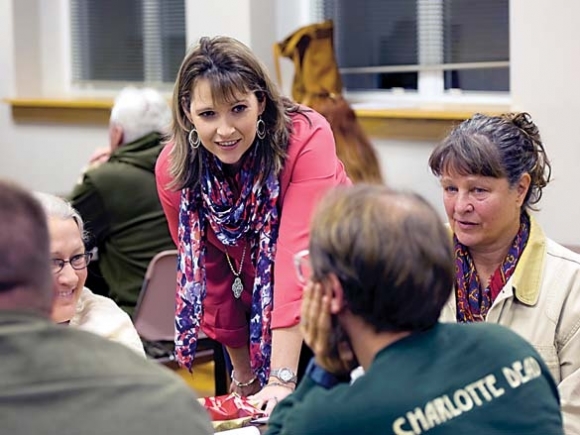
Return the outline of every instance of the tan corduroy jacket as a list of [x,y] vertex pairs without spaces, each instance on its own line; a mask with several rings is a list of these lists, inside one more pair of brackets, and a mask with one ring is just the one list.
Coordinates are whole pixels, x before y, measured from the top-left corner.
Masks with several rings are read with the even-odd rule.
[[[530,237],[513,274],[499,294],[489,310],[486,321],[500,324],[510,328],[529,341],[542,356],[559,386],[559,390],[566,434],[580,435],[580,256],[547,238],[538,223],[531,217]],[[440,320],[444,322],[456,322],[456,303],[454,294],[442,311]]]

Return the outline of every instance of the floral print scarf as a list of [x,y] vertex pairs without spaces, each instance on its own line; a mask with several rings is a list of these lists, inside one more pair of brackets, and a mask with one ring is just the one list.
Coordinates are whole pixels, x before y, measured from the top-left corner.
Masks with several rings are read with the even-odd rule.
[[178,236],[178,277],[176,301],[176,326],[175,349],[177,360],[183,366],[191,370],[196,349],[198,334],[203,314],[203,303],[207,290],[206,284],[205,261],[208,224],[225,247],[231,246],[244,237],[248,240],[252,259],[256,272],[253,284],[249,331],[251,367],[263,386],[269,377],[271,346],[271,321],[273,282],[273,267],[279,223],[279,215],[277,204],[280,192],[279,180],[273,172],[266,180],[258,176],[263,171],[261,162],[256,158],[256,143],[244,158],[241,169],[236,173],[233,183],[241,189],[239,197],[235,197],[221,162],[212,154],[200,148],[200,157],[202,161],[201,182],[197,189],[183,189],[180,202]]
[[488,286],[483,290],[473,261],[467,247],[459,242],[456,236],[454,236],[456,281],[455,285],[457,309],[456,322],[473,322],[485,320],[488,312],[495,298],[512,275],[529,238],[530,226],[530,219],[526,212],[521,213],[519,230],[505,258],[492,277]]

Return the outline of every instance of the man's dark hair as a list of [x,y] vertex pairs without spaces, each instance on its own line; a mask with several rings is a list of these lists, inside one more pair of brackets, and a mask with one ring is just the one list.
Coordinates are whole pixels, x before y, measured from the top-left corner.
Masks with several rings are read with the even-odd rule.
[[450,296],[454,280],[454,262],[450,236],[435,210],[422,198],[416,194],[395,192],[383,186],[358,184],[351,187],[336,188],[321,201],[313,219],[310,242],[310,256],[314,280],[324,280],[328,274],[333,273],[338,277],[343,288],[345,301],[352,313],[361,317],[377,331],[414,331],[427,329],[437,322],[442,308]]
[[[22,188],[8,181],[0,180],[0,293],[5,293],[13,291],[30,291],[39,301],[33,305],[40,307],[47,301],[51,301],[53,281],[50,266],[49,236],[45,214],[38,203],[31,194]],[[21,307],[25,309],[34,307]]]

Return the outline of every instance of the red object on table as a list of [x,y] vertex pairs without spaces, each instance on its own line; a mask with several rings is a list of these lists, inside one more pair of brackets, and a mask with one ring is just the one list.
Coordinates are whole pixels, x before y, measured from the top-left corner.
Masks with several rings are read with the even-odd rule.
[[249,400],[234,393],[233,394],[198,399],[208,412],[212,421],[220,421],[238,419],[236,418],[250,417],[254,418],[262,416],[263,412],[258,408]]

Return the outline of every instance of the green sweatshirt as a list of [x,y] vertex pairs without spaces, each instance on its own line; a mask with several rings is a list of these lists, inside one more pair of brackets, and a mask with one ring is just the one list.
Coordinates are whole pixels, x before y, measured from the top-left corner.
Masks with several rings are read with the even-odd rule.
[[267,434],[294,434],[299,435],[318,434],[445,435],[559,435],[563,433],[557,388],[546,366],[532,346],[511,331],[498,325],[486,324],[439,324],[430,330],[408,336],[381,350],[377,355],[366,373],[351,385],[340,383],[327,389],[319,385],[307,375],[296,390],[276,407],[270,419]]
[[2,434],[19,435],[100,435],[111,434],[134,435],[159,434],[183,434],[212,435],[214,431],[207,413],[200,405],[193,390],[178,376],[163,366],[147,360],[123,345],[73,327],[57,325],[32,313],[0,311],[0,353],[2,360],[0,367],[0,430]]

